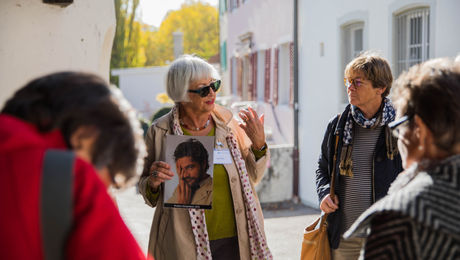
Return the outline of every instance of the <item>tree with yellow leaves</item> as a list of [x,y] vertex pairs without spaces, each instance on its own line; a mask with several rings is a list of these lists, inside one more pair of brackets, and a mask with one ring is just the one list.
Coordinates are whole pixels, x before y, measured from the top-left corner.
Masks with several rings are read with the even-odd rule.
[[219,32],[218,27],[218,12],[217,8],[205,3],[198,1],[189,0],[184,3],[179,10],[174,11],[170,11],[162,22],[158,31],[153,31],[146,39],[145,53],[146,59],[145,66],[157,66],[166,64],[174,59],[173,48],[173,32],[180,31],[183,33],[184,46],[184,52],[196,54],[205,59],[212,57],[218,53]]
[[[212,57],[218,53],[219,32],[218,29],[218,12],[216,8],[208,4],[198,1],[188,0],[183,4],[179,10],[171,11],[167,14],[159,29],[142,23],[137,16],[137,9],[139,5],[139,0],[115,0],[115,8],[117,23],[111,58],[111,69],[131,67],[156,66],[166,65],[170,61],[174,60],[173,53],[173,32],[179,31],[183,31],[184,49],[184,53],[194,53],[205,59]],[[117,77],[111,77],[111,82],[117,85],[118,81]]]

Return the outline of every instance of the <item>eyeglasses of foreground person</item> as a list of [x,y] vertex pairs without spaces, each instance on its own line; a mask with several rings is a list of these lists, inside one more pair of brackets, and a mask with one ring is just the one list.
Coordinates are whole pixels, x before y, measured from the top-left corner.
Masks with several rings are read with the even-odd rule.
[[405,124],[406,122],[410,122],[414,116],[413,114],[409,115],[406,115],[402,117],[398,120],[394,121],[388,125],[394,137],[399,138],[401,128],[399,127]]

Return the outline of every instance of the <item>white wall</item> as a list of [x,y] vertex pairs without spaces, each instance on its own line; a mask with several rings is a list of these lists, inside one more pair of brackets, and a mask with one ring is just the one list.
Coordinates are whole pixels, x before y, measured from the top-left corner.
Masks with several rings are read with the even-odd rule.
[[159,109],[166,106],[172,106],[172,104],[162,104],[156,100],[157,95],[161,93],[166,93],[166,77],[169,66],[163,66],[161,67],[137,68],[116,69],[112,70],[112,75],[119,76],[119,86],[125,97],[140,114],[146,119],[150,120],[153,114]]
[[[331,1],[299,0],[299,109],[300,189],[300,196],[303,203],[318,207],[318,202],[315,183],[315,173],[319,156],[321,143],[328,121],[335,115],[343,110],[343,105],[340,101],[340,88],[343,88],[343,76],[341,60],[341,26],[349,22],[364,21],[364,48],[377,50],[393,64],[393,13],[421,5],[430,7],[430,46],[430,57],[455,56],[460,52],[460,34],[458,28],[460,24],[460,0],[446,0],[442,1],[430,0],[383,0],[377,1],[355,0],[344,1],[338,0]],[[322,57],[320,49],[322,43],[324,47],[324,52]]]
[[252,46],[254,50],[259,50],[273,47],[273,46],[292,41],[293,33],[293,1],[267,0],[250,0],[240,4],[240,7],[228,13],[228,28],[227,35],[228,57],[234,56],[234,52],[238,46],[237,43],[241,41],[237,38],[248,32],[254,32],[253,39],[254,46]]
[[434,24],[434,33],[432,37],[434,44],[434,49],[433,51],[434,57],[442,57],[458,55],[460,54],[460,28],[459,30],[460,22],[460,1],[456,0],[452,0],[448,1],[438,1],[432,6],[436,11],[436,21]]
[[109,67],[112,44],[115,31],[115,13],[113,0],[78,0],[64,8],[57,5],[44,4],[41,0],[0,0],[0,78],[2,82],[0,94],[0,106],[19,88],[32,79],[47,73],[63,70],[81,70],[96,73],[108,80]]
[[[268,141],[274,144],[293,144],[293,114],[292,109],[289,105],[289,95],[290,91],[289,76],[290,65],[289,60],[289,45],[293,40],[293,1],[267,0],[249,0],[244,2],[240,0],[240,6],[232,11],[228,11],[221,19],[221,37],[226,37],[227,41],[228,72],[233,68],[232,75],[228,74],[227,80],[233,77],[233,86],[228,86],[236,89],[236,66],[232,66],[230,58],[239,55],[245,55],[247,51],[254,52],[258,51],[257,74],[257,84],[256,88],[258,93],[257,101],[260,112],[264,111],[265,115],[265,126],[272,134],[273,139]],[[280,47],[278,78],[279,82],[280,104],[274,107],[264,102],[265,54],[266,49],[271,48],[270,85],[271,92],[273,91],[274,79],[274,47]],[[244,101],[248,99],[248,92],[246,82],[244,77],[249,74],[247,56],[245,56],[245,62],[243,66],[243,88],[241,100]],[[245,48],[249,46],[242,46],[239,37],[248,33],[252,33],[250,50]]]

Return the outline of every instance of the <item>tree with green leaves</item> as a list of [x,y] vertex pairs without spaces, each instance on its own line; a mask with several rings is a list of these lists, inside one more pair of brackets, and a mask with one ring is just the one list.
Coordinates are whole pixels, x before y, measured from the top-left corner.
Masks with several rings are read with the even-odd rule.
[[[112,48],[111,61],[110,65],[111,69],[118,68],[143,66],[145,62],[145,57],[141,51],[142,47],[141,36],[142,38],[141,23],[138,21],[136,12],[139,5],[139,0],[115,0],[116,30]],[[111,77],[111,83],[117,83],[117,80]]]

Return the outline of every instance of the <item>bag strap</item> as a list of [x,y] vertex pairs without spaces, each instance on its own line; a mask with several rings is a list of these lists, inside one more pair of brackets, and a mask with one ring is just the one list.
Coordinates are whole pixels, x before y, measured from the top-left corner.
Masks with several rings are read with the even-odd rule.
[[[330,195],[331,199],[334,199],[335,195],[335,189],[334,191],[335,183],[335,173],[336,169],[337,151],[338,143],[339,139],[339,135],[338,131],[334,131],[335,135],[335,141],[334,152],[331,177],[330,191]],[[338,126],[341,116],[341,114],[338,114],[338,117],[337,124]]]
[[45,152],[42,174],[41,201],[41,227],[44,259],[49,260],[65,259],[65,249],[67,240],[72,224],[73,202],[72,204],[73,176],[73,169],[75,153],[68,151],[50,149]]

